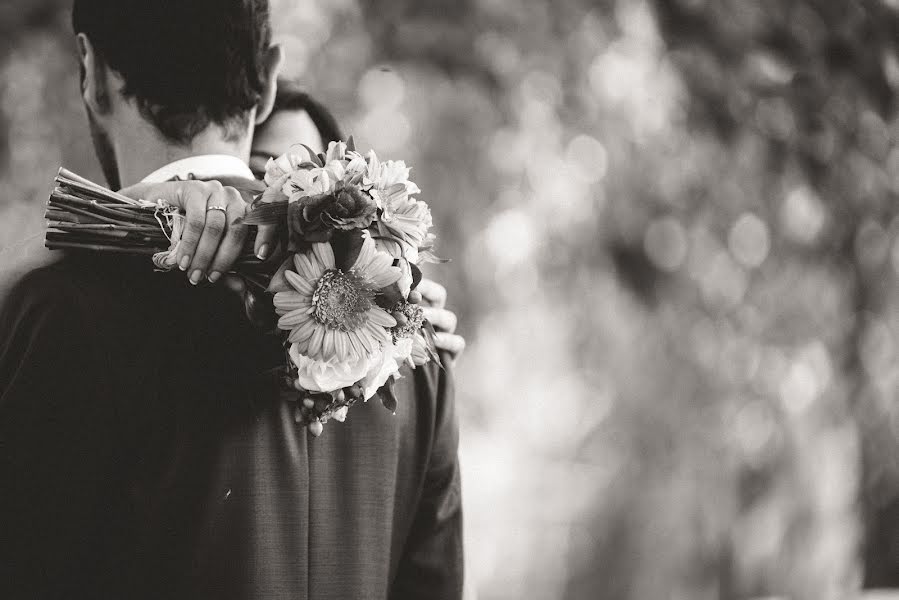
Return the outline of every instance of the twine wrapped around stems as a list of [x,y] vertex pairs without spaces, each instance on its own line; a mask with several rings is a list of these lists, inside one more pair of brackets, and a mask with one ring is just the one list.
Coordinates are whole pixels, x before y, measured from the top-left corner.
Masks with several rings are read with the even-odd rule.
[[[134,200],[88,180],[64,168],[60,168],[55,179],[55,186],[49,197],[45,217],[49,222],[44,244],[50,249],[76,250],[149,256],[157,270],[172,270],[176,265],[175,259],[184,224],[184,216],[180,210],[164,201]],[[232,267],[255,287],[265,289],[269,276],[253,253],[254,235],[249,235],[243,253]]]

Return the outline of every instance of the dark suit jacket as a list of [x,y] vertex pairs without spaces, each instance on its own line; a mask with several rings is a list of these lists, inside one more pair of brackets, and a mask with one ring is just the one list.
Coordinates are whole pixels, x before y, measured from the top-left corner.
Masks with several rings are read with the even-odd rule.
[[457,450],[458,434],[450,374],[431,365],[408,372],[397,385],[398,407],[394,416],[375,400],[353,407],[345,423],[330,422],[317,440],[295,424],[287,393],[280,391],[274,368],[284,361],[279,341],[250,327],[239,300],[219,286],[190,286],[182,273],[154,273],[147,260],[94,255],[73,256],[29,274],[11,291],[0,318],[0,598],[155,598],[278,599],[459,598],[462,587],[461,507]]

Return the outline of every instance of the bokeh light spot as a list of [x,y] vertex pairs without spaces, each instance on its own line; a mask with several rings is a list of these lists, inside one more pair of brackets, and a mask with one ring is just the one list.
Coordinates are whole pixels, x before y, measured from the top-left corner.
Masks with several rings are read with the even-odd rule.
[[387,154],[401,150],[407,142],[411,134],[411,126],[408,119],[403,113],[392,110],[376,110],[367,114],[361,123],[360,128],[363,139],[368,140],[377,145],[380,158],[388,158]]
[[688,247],[686,234],[684,228],[676,218],[668,216],[653,221],[646,230],[644,238],[644,250],[651,261],[659,268],[665,271],[673,272],[680,268],[686,258]]
[[750,268],[755,268],[761,265],[767,257],[770,250],[770,236],[766,223],[753,213],[744,213],[737,220],[731,228],[728,238],[729,247],[735,259],[745,267]]
[[602,143],[590,136],[582,134],[575,137],[567,146],[565,158],[567,163],[572,166],[575,175],[586,183],[595,183],[602,180],[606,174],[608,166],[608,159],[607,152]]
[[381,110],[398,109],[403,101],[405,93],[405,85],[401,76],[392,70],[372,69],[364,74],[359,83],[359,95],[364,104],[371,109],[377,108]]
[[499,268],[514,267],[529,259],[533,255],[535,230],[531,217],[519,209],[507,209],[492,218],[486,230],[486,244],[492,260]]
[[802,185],[789,192],[782,206],[781,215],[781,222],[787,234],[792,238],[800,243],[809,244],[813,243],[821,233],[826,223],[827,217],[826,210],[817,194],[810,187]]

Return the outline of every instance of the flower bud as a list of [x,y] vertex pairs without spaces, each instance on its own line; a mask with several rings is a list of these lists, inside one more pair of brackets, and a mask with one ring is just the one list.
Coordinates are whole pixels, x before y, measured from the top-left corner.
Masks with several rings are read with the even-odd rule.
[[316,420],[308,424],[307,428],[310,433],[315,437],[317,437],[321,435],[323,431],[323,426],[320,421]]
[[408,319],[404,313],[398,311],[394,313],[393,312],[393,316],[397,322],[398,326],[403,326],[408,323]]
[[408,295],[407,302],[414,304],[419,304],[422,300],[422,294],[417,290],[411,290]]
[[337,402],[341,404],[345,402],[346,398],[346,394],[345,393],[342,389],[337,392],[337,394],[336,398]]
[[314,403],[313,399],[309,398],[305,398],[303,401],[303,405],[307,408],[310,409],[314,408]]

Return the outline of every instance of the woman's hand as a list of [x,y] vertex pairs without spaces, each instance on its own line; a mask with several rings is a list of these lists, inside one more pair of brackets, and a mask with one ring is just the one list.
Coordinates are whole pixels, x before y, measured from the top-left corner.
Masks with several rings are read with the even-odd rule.
[[[119,192],[133,199],[163,200],[185,212],[185,227],[178,249],[176,259],[180,269],[188,273],[191,283],[196,284],[205,276],[211,282],[215,282],[228,272],[239,257],[250,228],[235,221],[245,215],[248,205],[238,190],[215,181],[186,180],[155,183],[138,183]],[[454,333],[457,325],[456,314],[445,308],[447,293],[443,286],[429,279],[423,279],[416,289],[422,294],[424,315],[436,329],[436,346],[458,359],[467,344],[464,338]],[[276,231],[275,226],[259,226],[253,249],[258,258],[265,259],[275,245]],[[242,282],[228,277],[229,286],[237,292],[243,292]]]
[[[213,283],[230,271],[233,264],[239,258],[249,231],[249,227],[235,221],[245,215],[248,206],[238,190],[215,181],[188,180],[157,183],[140,183],[121,190],[122,194],[135,199],[157,200],[162,199],[185,212],[185,226],[177,251],[176,259],[180,269],[187,272],[191,283],[196,285],[204,276]],[[273,247],[276,233],[274,226],[259,226],[254,245],[254,253],[261,259],[266,258]]]
[[464,337],[454,334],[457,324],[457,318],[455,313],[445,308],[447,293],[445,287],[427,278],[421,280],[416,288],[422,295],[423,300],[422,305],[425,317],[436,329],[436,345],[439,350],[443,350],[451,354],[453,359],[458,358],[467,346]]

